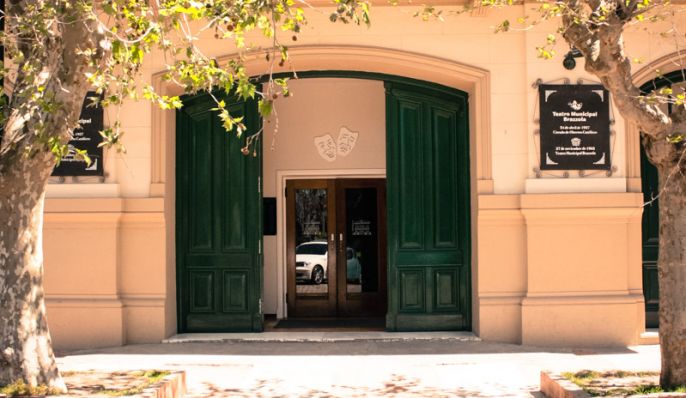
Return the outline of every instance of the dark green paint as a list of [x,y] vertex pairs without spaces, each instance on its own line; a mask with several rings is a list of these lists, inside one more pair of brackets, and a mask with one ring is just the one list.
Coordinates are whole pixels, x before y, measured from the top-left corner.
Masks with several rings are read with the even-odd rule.
[[[245,156],[240,152],[246,138],[238,139],[234,133],[226,133],[216,112],[210,110],[216,106],[210,96],[205,94],[184,99],[184,108],[177,112],[176,158],[177,225],[176,229],[178,326],[179,332],[209,332],[262,331],[262,317],[260,305],[262,278],[262,257],[259,251],[261,236],[261,156]],[[255,101],[244,102],[226,98],[226,103],[231,103],[230,114],[243,117],[249,134],[258,131],[261,122]]]
[[387,329],[392,331],[415,330],[466,330],[471,328],[470,297],[469,147],[468,138],[467,95],[459,91],[386,80],[388,211],[388,269],[389,307],[387,317]]

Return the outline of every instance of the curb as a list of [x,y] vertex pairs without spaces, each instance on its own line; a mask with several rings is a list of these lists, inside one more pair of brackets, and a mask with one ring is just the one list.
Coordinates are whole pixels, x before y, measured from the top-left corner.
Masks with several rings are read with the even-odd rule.
[[591,396],[577,385],[556,373],[541,371],[540,376],[540,390],[547,398],[590,398]]
[[[541,371],[540,376],[540,390],[547,398],[589,398],[593,397],[575,384],[559,374],[551,372]],[[686,397],[686,393],[668,392],[625,396],[625,398],[682,398]]]
[[140,397],[147,398],[184,398],[186,395],[186,378],[185,371],[176,371],[165,377],[157,383],[143,390],[142,394],[140,394]]

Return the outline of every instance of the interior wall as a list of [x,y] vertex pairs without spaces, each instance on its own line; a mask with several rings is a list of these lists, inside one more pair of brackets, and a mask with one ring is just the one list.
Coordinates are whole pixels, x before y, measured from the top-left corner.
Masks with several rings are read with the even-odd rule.
[[[290,82],[290,88],[296,94],[292,97],[280,99],[275,103],[276,115],[264,121],[263,152],[263,197],[283,197],[283,192],[277,192],[278,174],[297,172],[307,178],[307,171],[312,171],[312,176],[337,170],[385,169],[386,162],[385,149],[385,93],[382,81],[336,78],[309,78]],[[279,262],[277,242],[284,238],[280,232],[284,218],[277,219],[277,236],[264,236],[264,284],[263,311],[267,314],[277,314],[279,284],[279,269],[286,269],[283,261]],[[315,140],[330,135],[335,143],[344,128],[358,134],[354,147],[345,157],[338,150],[334,159],[325,159],[318,151]]]

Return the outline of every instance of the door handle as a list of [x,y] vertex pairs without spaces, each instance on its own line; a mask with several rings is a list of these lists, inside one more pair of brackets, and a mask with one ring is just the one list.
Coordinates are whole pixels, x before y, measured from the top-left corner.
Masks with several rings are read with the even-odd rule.
[[339,251],[342,252],[344,251],[343,236],[343,235],[341,232],[339,235]]

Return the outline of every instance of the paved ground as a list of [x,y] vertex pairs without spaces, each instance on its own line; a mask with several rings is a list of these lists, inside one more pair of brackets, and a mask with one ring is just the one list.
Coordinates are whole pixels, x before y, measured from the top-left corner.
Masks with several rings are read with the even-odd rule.
[[521,397],[541,396],[538,392],[539,370],[546,369],[558,371],[586,369],[614,369],[659,370],[659,346],[641,346],[618,349],[555,350],[515,345],[488,343],[466,339],[452,340],[435,338],[408,341],[356,340],[295,342],[291,341],[237,341],[139,345],[59,354],[60,370],[186,369],[189,395],[195,397],[361,397],[381,396],[404,397]]

